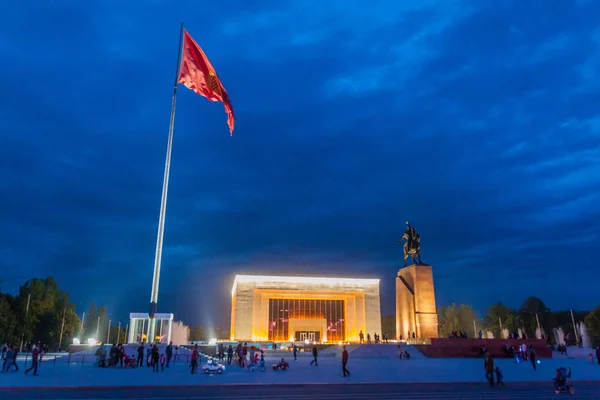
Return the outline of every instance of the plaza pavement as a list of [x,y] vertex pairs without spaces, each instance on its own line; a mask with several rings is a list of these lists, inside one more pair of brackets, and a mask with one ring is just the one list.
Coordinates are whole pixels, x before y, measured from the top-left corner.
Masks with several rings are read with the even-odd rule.
[[[41,364],[38,376],[24,375],[22,363],[19,372],[0,373],[0,389],[33,388],[88,388],[97,387],[114,388],[170,386],[225,385],[363,384],[426,383],[485,383],[483,359],[426,359],[412,346],[405,346],[413,356],[410,360],[399,360],[396,356],[397,350],[395,345],[363,345],[351,346],[348,367],[352,376],[344,378],[341,371],[340,346],[335,346],[322,350],[318,368],[310,365],[311,353],[299,353],[297,362],[292,360],[292,354],[287,352],[265,352],[267,372],[243,370],[233,364],[221,375],[192,374],[183,361],[162,372],[152,372],[151,368],[121,369],[98,368],[88,364],[72,363]],[[573,369],[573,382],[590,381],[600,384],[600,365],[591,364],[585,359],[542,359],[535,372],[529,362],[517,364],[513,359],[496,359],[496,365],[502,369],[505,381],[510,385],[516,382],[544,382],[549,386],[556,368],[564,366]],[[292,364],[290,370],[274,372],[269,366],[283,356]]]
[[238,400],[242,399],[253,400],[360,400],[364,399],[405,400],[412,399],[421,400],[464,400],[487,399],[493,400],[508,399],[538,400],[543,399],[559,399],[563,396],[571,400],[596,400],[600,395],[597,385],[586,383],[577,384],[575,395],[554,395],[547,384],[527,383],[529,384],[514,384],[501,388],[490,388],[485,385],[461,384],[379,384],[361,385],[333,384],[329,385],[219,386],[203,386],[168,388],[138,388],[132,389],[114,388],[89,390],[79,389],[61,389],[49,391],[23,390],[2,392],[2,400],[57,400],[96,399],[100,400],[117,399],[162,400]]

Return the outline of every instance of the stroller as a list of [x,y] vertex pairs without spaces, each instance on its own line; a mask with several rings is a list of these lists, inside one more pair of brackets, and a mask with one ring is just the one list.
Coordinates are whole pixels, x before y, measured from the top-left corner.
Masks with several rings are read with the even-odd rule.
[[568,382],[571,377],[571,369],[567,367],[562,367],[556,370],[556,376],[553,380],[553,389],[556,394],[563,393],[567,392],[572,394],[576,391],[573,385]]

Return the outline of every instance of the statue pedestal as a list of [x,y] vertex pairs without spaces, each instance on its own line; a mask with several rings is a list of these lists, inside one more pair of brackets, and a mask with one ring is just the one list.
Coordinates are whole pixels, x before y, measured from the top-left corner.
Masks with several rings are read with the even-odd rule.
[[396,279],[396,336],[398,340],[401,334],[403,339],[407,339],[409,335],[412,339],[413,331],[417,338],[438,338],[438,319],[435,299],[432,266],[424,264],[413,264],[399,270]]

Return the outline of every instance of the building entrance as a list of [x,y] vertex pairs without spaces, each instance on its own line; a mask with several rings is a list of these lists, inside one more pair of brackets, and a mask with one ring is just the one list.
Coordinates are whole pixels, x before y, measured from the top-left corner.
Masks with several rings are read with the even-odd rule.
[[297,331],[296,330],[294,339],[297,341],[301,341],[303,342],[306,340],[313,342],[317,341],[318,343],[321,339],[321,335],[320,331]]

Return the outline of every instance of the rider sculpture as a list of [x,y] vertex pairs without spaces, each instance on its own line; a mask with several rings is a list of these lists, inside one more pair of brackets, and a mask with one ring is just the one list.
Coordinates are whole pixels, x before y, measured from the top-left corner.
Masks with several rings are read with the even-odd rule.
[[400,243],[405,239],[404,246],[404,267],[406,267],[406,262],[409,256],[415,264],[422,264],[420,257],[420,237],[415,228],[411,227],[408,221],[406,221],[406,229],[403,235],[398,241]]

